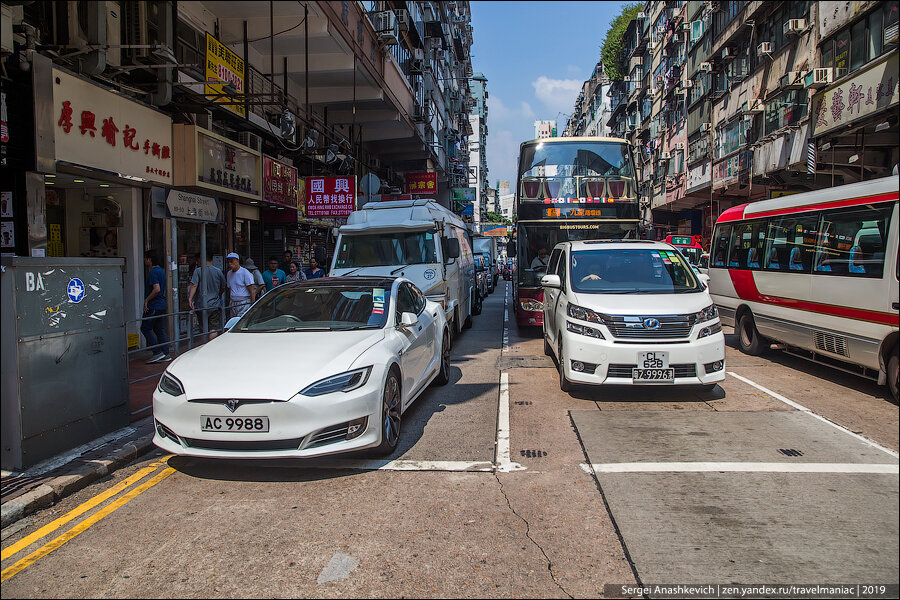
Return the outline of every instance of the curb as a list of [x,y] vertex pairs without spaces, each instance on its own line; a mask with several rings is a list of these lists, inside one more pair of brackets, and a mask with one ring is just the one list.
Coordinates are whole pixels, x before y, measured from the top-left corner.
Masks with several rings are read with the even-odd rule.
[[51,506],[64,498],[86,487],[90,484],[127,465],[140,456],[156,448],[152,443],[153,435],[152,433],[130,441],[113,453],[109,458],[91,460],[67,474],[58,476],[40,485],[34,489],[10,501],[3,503],[0,509],[0,528],[4,528],[41,509]]

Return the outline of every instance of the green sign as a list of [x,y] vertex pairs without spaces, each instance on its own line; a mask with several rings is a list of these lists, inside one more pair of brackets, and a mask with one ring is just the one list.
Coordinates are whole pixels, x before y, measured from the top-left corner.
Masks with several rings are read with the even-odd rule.
[[671,241],[672,245],[687,246],[691,246],[693,242],[692,238],[689,236],[672,236]]

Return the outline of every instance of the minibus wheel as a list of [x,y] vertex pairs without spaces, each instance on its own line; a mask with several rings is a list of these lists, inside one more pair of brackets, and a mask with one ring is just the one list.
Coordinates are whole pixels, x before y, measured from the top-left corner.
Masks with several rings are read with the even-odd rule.
[[759,333],[756,327],[751,313],[747,311],[740,318],[737,331],[738,337],[738,341],[740,348],[744,353],[755,356],[761,355],[767,347],[767,342]]

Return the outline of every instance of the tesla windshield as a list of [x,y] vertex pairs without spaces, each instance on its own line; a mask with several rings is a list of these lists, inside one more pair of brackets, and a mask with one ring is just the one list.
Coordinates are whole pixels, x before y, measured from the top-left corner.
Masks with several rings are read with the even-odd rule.
[[389,304],[390,289],[350,284],[345,285],[309,286],[300,284],[277,288],[267,294],[246,313],[231,331],[244,332],[286,332],[380,328],[384,326]]

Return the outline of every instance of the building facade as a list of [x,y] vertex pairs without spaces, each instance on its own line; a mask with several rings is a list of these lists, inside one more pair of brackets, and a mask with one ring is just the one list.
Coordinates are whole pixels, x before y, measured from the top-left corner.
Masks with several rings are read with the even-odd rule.
[[470,88],[473,101],[473,108],[469,118],[473,133],[469,140],[469,179],[468,184],[470,188],[475,188],[474,217],[475,230],[480,231],[484,216],[490,209],[488,205],[490,197],[489,172],[487,163],[488,113],[488,104],[487,78],[481,73],[475,73],[470,82]]

